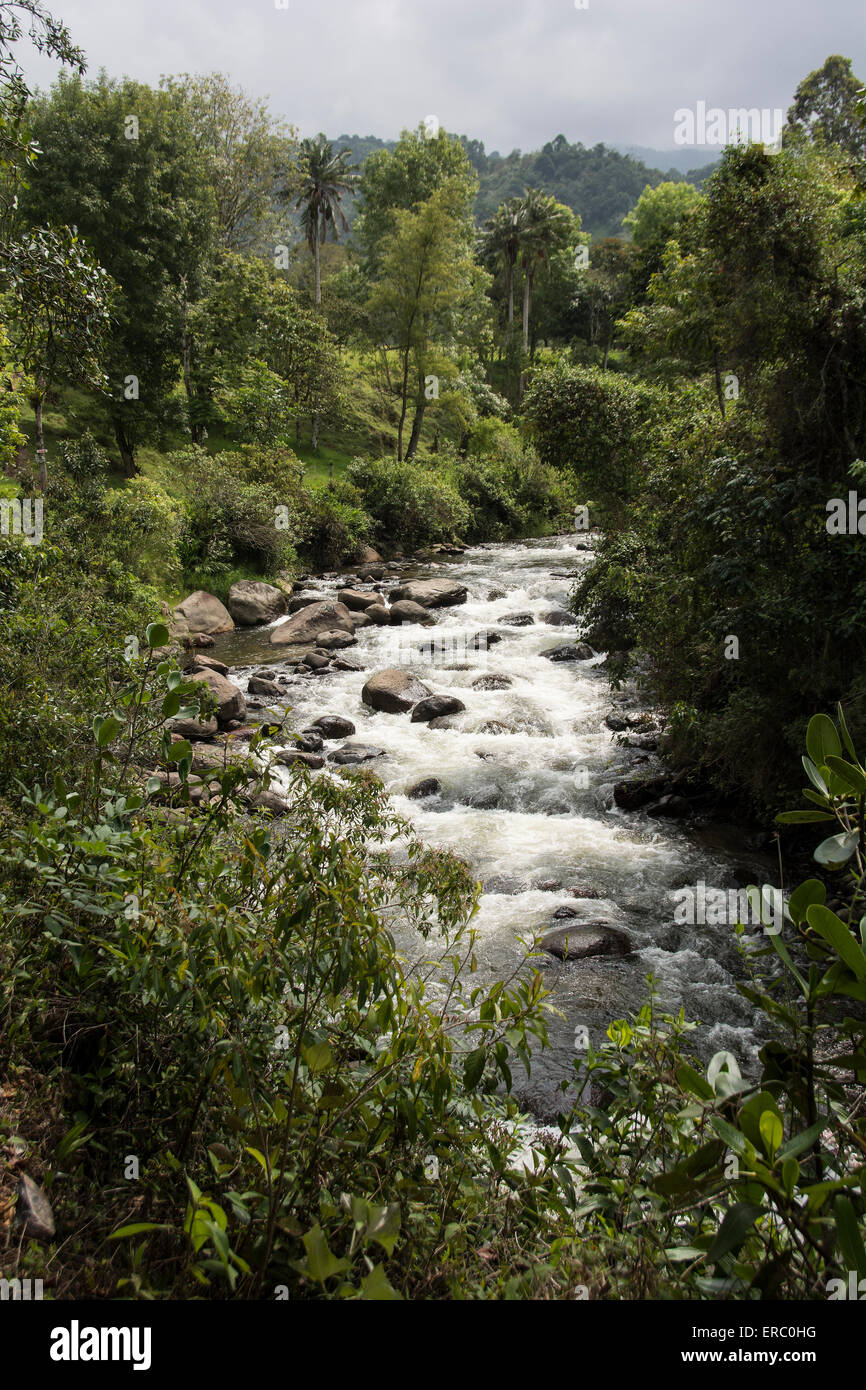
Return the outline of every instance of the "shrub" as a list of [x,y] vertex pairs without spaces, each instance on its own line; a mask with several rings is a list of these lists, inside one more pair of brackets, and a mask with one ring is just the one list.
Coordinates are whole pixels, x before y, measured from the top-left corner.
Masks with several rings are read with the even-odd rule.
[[373,459],[355,458],[349,466],[349,478],[363,499],[363,506],[373,520],[376,544],[392,549],[396,545],[412,550],[431,543],[451,541],[462,534],[471,519],[470,510],[446,475],[434,465],[415,461],[399,462],[395,459]]

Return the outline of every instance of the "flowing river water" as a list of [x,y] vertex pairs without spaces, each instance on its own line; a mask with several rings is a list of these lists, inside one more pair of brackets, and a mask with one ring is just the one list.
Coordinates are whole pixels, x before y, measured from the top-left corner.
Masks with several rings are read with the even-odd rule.
[[[436,626],[359,627],[356,644],[343,653],[364,668],[300,675],[282,648],[271,646],[269,627],[220,636],[214,654],[231,665],[231,678],[245,691],[252,670],[265,666],[287,682],[288,726],[300,731],[324,714],[344,716],[357,727],[352,741],[373,745],[386,753],[369,765],[384,782],[396,808],[430,846],[452,850],[471,863],[484,888],[476,919],[478,981],[510,976],[526,955],[525,942],[568,922],[603,923],[629,935],[632,954],[562,962],[540,952],[533,958],[563,1016],[549,1019],[551,1048],[536,1058],[530,1082],[517,1088],[538,1118],[552,1117],[562,1103],[558,1083],[573,1070],[576,1031],[584,1027],[597,1045],[611,1019],[635,1013],[647,996],[646,976],[654,975],[661,1007],[701,1023],[694,1045],[705,1057],[724,1047],[747,1069],[756,1044],[754,1011],[735,989],[743,971],[731,925],[676,924],[673,889],[702,882],[722,889],[766,881],[773,866],[736,831],[696,818],[674,821],[616,807],[612,787],[624,777],[663,771],[654,752],[625,744],[605,723],[606,716],[640,708],[633,690],[611,695],[600,652],[593,660],[553,662],[543,653],[578,638],[574,627],[550,626],[543,618],[566,604],[575,578],[592,560],[588,538],[575,535],[473,547],[459,557],[412,563],[376,586],[385,590],[409,578],[446,577],[467,586],[467,603],[434,611]],[[362,704],[361,689],[372,672],[394,666],[410,670],[434,692],[456,695],[467,707],[433,728],[406,715],[377,712]],[[316,592],[334,598],[347,576],[332,575],[309,583]],[[418,801],[406,794],[420,779],[437,778],[442,790]],[[472,640],[480,631],[498,634],[501,641],[476,651]],[[506,676],[511,683],[483,681],[483,676]],[[519,625],[504,620],[522,614]]]

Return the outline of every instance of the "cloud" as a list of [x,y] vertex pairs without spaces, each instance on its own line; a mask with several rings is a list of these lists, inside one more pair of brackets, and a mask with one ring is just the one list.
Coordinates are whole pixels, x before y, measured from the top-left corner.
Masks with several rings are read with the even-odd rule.
[[[223,70],[252,94],[270,97],[272,109],[308,134],[323,130],[392,137],[433,113],[447,129],[485,140],[488,149],[535,148],[559,132],[589,145],[604,141],[673,148],[674,111],[702,100],[724,108],[750,106],[787,109],[798,81],[834,51],[852,57],[858,74],[866,73],[861,0],[713,0],[591,0],[584,11],[571,0],[289,0],[285,10],[274,0],[56,0],[53,5],[88,55],[89,68],[154,83],[167,72]],[[22,49],[25,70],[43,86],[52,80],[54,65]]]

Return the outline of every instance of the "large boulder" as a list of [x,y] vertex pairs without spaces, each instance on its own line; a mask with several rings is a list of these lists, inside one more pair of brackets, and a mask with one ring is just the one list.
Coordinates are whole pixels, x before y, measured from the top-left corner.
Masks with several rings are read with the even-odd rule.
[[361,551],[360,564],[376,564],[381,563],[382,557],[375,549],[369,546],[364,546]]
[[402,599],[392,604],[389,613],[389,620],[392,625],[400,625],[404,623],[428,625],[434,624],[436,620],[432,616],[427,609],[420,604],[410,600]]
[[234,622],[230,613],[217,597],[202,590],[197,590],[184,599],[174,610],[175,618],[184,622],[189,632],[210,634],[234,630]]
[[392,602],[408,600],[425,608],[434,608],[452,606],[465,603],[467,598],[467,590],[465,586],[455,581],[444,578],[429,578],[431,579],[412,580],[394,589],[390,595]]
[[168,721],[168,727],[171,732],[178,734],[181,738],[193,740],[204,740],[214,737],[218,731],[218,723],[216,717],[205,720],[198,720],[191,718],[178,717]]
[[235,684],[215,670],[207,669],[190,673],[190,681],[205,684],[217,701],[216,719],[220,726],[224,727],[233,720],[245,721],[246,715],[246,704],[243,693]]
[[374,604],[380,604],[384,601],[382,594],[374,591],[364,591],[347,588],[339,591],[338,600],[352,611],[362,611]]
[[279,588],[261,581],[241,580],[231,585],[228,596],[228,609],[235,623],[245,627],[262,625],[272,622],[287,612],[287,597]]
[[390,611],[386,605],[382,603],[378,603],[371,606],[365,610],[365,616],[372,624],[385,626],[391,623]]
[[576,620],[575,615],[563,609],[554,609],[543,615],[543,622],[549,625],[560,626],[572,626],[576,625]]
[[435,718],[443,717],[461,712],[466,708],[463,702],[456,697],[444,694],[433,694],[421,700],[413,707],[411,715],[411,722],[428,722]]
[[412,707],[431,693],[428,688],[411,673],[395,668],[387,668],[372,675],[365,684],[362,690],[362,702],[375,710],[392,713],[404,713],[409,711]]
[[624,933],[603,923],[575,923],[549,931],[537,943],[540,949],[562,960],[583,960],[591,957],[606,956],[624,956],[630,954],[632,948],[630,942]]
[[[344,738],[354,734],[356,730],[353,722],[343,717],[334,715],[323,715],[315,720],[312,727],[313,731],[318,731],[322,737],[327,739]],[[303,730],[304,734],[311,731]]]
[[533,625],[535,620],[532,614],[528,612],[519,612],[503,616],[499,621],[508,626],[523,627]]
[[320,634],[339,630],[350,633],[354,631],[349,609],[339,601],[325,600],[312,603],[275,627],[270,633],[270,642],[274,645],[297,645],[314,642]]

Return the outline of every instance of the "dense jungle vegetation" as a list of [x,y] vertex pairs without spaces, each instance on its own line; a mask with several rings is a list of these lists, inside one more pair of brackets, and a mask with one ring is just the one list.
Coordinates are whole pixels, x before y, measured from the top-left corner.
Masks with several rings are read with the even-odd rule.
[[[537,156],[494,157],[443,130],[407,129],[393,145],[360,152],[294,131],[221,75],[172,77],[157,88],[88,71],[73,36],[35,0],[0,0],[0,264],[2,299],[0,664],[0,1275],[43,1277],[50,1298],[492,1299],[826,1297],[831,1279],[864,1278],[866,806],[866,585],[857,487],[866,481],[866,130],[862,87],[845,58],[831,57],[796,90],[780,150],[731,144],[708,178],[670,179],[559,139]],[[783,935],[741,936],[749,999],[773,1022],[759,1077],[744,1078],[728,1052],[701,1068],[689,1051],[690,1023],[648,1005],[578,1063],[592,1081],[526,1170],[511,1076],[546,1039],[542,979],[531,971],[482,990],[472,984],[472,919],[480,892],[464,862],[421,844],[368,771],[318,779],[295,767],[290,815],[267,814],[267,777],[246,757],[213,769],[214,796],[191,805],[189,744],[172,740],[166,720],[208,715],[207,694],[179,668],[163,616],[191,588],[224,596],[236,578],[281,579],[438,543],[494,540],[572,529],[577,507],[605,532],[597,561],[573,597],[589,639],[671,711],[666,756],[751,815],[823,827],[816,874],[790,892]],[[23,1170],[49,1194],[62,1241],[19,1230]],[[50,92],[31,93],[15,55],[28,33],[65,68]],[[393,942],[396,922],[416,929],[425,968],[410,969]],[[152,767],[180,779],[170,807]],[[804,743],[809,807],[798,809]]]

